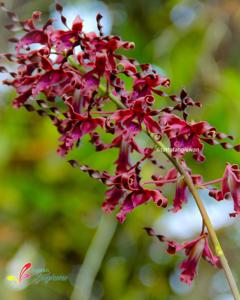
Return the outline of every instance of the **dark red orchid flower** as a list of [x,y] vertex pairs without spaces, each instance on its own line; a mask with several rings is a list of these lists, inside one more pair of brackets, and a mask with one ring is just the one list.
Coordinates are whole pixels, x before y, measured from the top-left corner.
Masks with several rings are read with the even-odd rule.
[[142,122],[151,133],[161,134],[161,130],[160,125],[154,120],[152,116],[153,116],[157,113],[148,107],[153,104],[154,98],[151,96],[147,96],[135,100],[133,104],[131,105],[129,109],[123,109],[116,112],[109,118],[115,121],[117,127],[121,130],[132,130],[134,135],[138,134],[142,130],[141,126]]
[[214,198],[218,201],[231,198],[233,200],[234,206],[234,212],[229,214],[231,217],[235,217],[239,215],[240,213],[240,171],[239,166],[235,164],[231,165],[232,164],[227,163],[223,176],[221,180],[222,183],[221,190],[215,189],[215,188],[209,191],[209,195]]
[[167,207],[167,200],[162,194],[160,190],[151,190],[143,188],[140,183],[140,178],[139,176],[140,168],[135,166],[132,170],[110,178],[106,180],[106,185],[111,187],[111,186],[115,187],[107,191],[107,198],[103,204],[103,208],[105,211],[109,211],[115,208],[116,205],[119,204],[119,201],[117,203],[113,196],[117,195],[118,193],[121,197],[117,199],[122,199],[122,203],[120,206],[120,211],[117,215],[117,218],[122,224],[126,218],[126,215],[130,212],[136,207],[145,203],[152,199],[158,206]]
[[170,240],[164,236],[156,234],[152,228],[145,228],[145,229],[149,235],[157,237],[159,241],[165,243],[167,246],[167,253],[174,255],[178,252],[183,250],[187,258],[180,264],[180,268],[182,271],[180,277],[181,281],[187,284],[191,284],[197,274],[197,270],[200,259],[203,258],[212,265],[216,267],[221,268],[221,266],[219,258],[213,254],[209,246],[208,240],[208,236],[206,233],[202,233],[199,237],[191,241],[180,244],[174,241]]
[[230,194],[233,200],[234,204],[234,210],[235,212],[230,214],[230,216],[234,217],[240,214],[240,170],[238,165],[234,164],[235,165],[227,164],[223,177],[222,186],[222,193],[224,198]]
[[160,117],[160,121],[163,128],[163,132],[168,136],[172,150],[172,155],[176,157],[183,157],[184,154],[188,152],[192,152],[195,159],[200,162],[204,160],[205,158],[202,152],[203,148],[203,144],[201,141],[201,136],[207,135],[211,135],[211,136],[215,133],[215,129],[206,122],[192,123],[188,123],[184,120],[181,119],[175,115],[167,113],[164,113],[162,117]]
[[[176,184],[176,190],[175,195],[173,201],[173,208],[169,211],[176,212],[177,212],[182,209],[183,204],[187,202],[189,194],[188,190],[187,185],[183,177],[176,169],[177,168],[171,168],[164,177],[159,176],[155,176],[157,175],[152,176],[153,181],[151,183],[155,184],[157,186],[161,186],[165,185],[169,183],[173,183]],[[201,185],[202,183],[202,179],[201,175],[194,174],[191,174],[191,170],[187,168],[184,166],[191,177],[194,184],[197,185]]]
[[82,34],[83,22],[82,20],[78,15],[73,22],[72,27],[70,30],[65,30],[67,31],[62,30],[58,30],[50,31],[49,33],[49,37],[51,41],[52,44],[55,44],[56,48],[57,51],[61,52],[66,51],[75,47],[79,45],[80,38],[81,32]]

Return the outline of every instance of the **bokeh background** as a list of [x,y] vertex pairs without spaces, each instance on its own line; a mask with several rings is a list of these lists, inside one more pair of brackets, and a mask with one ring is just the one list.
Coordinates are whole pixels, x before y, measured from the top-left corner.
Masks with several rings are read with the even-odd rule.
[[[56,154],[58,134],[49,119],[27,112],[23,109],[15,110],[10,105],[15,93],[0,84],[0,288],[0,298],[15,300],[101,300],[187,300],[232,300],[222,272],[215,270],[204,261],[200,263],[199,274],[191,288],[181,284],[178,279],[179,272],[177,267],[184,256],[171,257],[165,254],[160,244],[149,238],[143,230],[143,226],[153,226],[160,232],[181,241],[195,237],[201,228],[201,221],[193,200],[189,198],[189,203],[182,212],[173,215],[150,204],[135,210],[123,225],[117,225],[113,216],[103,217],[100,207],[104,196],[104,187],[78,170],[72,168]],[[183,86],[189,91],[190,95],[203,103],[203,109],[193,111],[193,119],[198,120],[205,119],[222,131],[240,137],[240,61],[239,57],[240,41],[240,2],[236,0],[182,1],[145,0],[63,1],[65,15],[72,20],[77,13],[85,20],[86,29],[90,31],[94,29],[95,14],[100,11],[104,17],[104,32],[120,35],[126,40],[134,41],[137,48],[128,54],[135,57],[142,63],[151,63],[172,80],[171,91],[179,92]],[[229,220],[228,213],[232,208],[232,202],[217,203],[202,192],[203,198],[240,286],[240,220]],[[239,154],[231,150],[227,151],[219,147],[205,147],[207,161],[199,166],[190,159],[189,163],[196,173],[201,172],[206,180],[221,177],[226,161],[240,163]],[[62,282],[39,283],[18,287],[5,279],[8,274],[17,274],[25,262],[31,262],[35,268],[48,268],[52,274],[67,275],[69,280]],[[41,10],[44,18],[55,15],[53,1],[8,0],[6,5],[24,19],[30,16],[33,10]],[[101,169],[111,170],[114,154],[98,155],[87,141],[70,156]],[[9,22],[2,11],[0,17],[1,32],[0,39],[1,52],[7,51],[11,46],[7,41],[9,34],[2,26]],[[95,279],[93,270],[98,271]],[[169,198],[173,197],[170,189]],[[6,76],[1,74],[1,80]]]

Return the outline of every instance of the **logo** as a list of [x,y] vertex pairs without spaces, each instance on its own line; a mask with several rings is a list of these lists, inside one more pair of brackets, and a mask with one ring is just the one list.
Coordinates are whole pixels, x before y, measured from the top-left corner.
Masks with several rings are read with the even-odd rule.
[[27,273],[26,274],[27,270],[29,270],[32,266],[32,264],[30,263],[28,263],[24,265],[21,270],[19,274],[18,279],[16,276],[10,275],[5,278],[9,281],[17,282],[15,283],[20,284],[25,280],[31,278],[31,275]]
[[69,275],[53,274],[48,270],[50,269],[42,268],[33,268],[31,263],[26,263],[21,269],[19,275],[19,276],[10,275],[6,276],[6,279],[14,284],[12,287],[17,287],[21,288],[25,286],[23,283],[27,283],[27,287],[29,285],[35,285],[40,283],[44,283],[47,284],[50,282],[65,282],[70,280]]

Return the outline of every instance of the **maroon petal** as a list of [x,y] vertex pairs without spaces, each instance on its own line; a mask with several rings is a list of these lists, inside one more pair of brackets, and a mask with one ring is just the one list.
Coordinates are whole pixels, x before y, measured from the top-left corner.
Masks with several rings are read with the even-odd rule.
[[183,249],[183,246],[175,241],[171,240],[166,237],[162,235],[156,234],[155,230],[153,228],[149,228],[148,227],[144,228],[148,234],[149,235],[155,237],[161,242],[165,243],[167,246],[167,251],[168,253],[173,255],[177,252]]
[[49,88],[53,89],[60,85],[60,83],[67,82],[69,81],[70,77],[69,73],[65,73],[64,71],[60,70],[52,70],[48,72],[47,72],[39,78],[32,91],[34,96],[37,96],[40,92],[48,90]]
[[153,119],[153,118],[149,116],[145,116],[144,118],[144,122],[148,130],[153,133],[160,134],[161,134],[161,129],[158,123],[154,120]]
[[213,255],[212,251],[209,246],[208,239],[207,237],[205,240],[204,250],[203,251],[203,255],[202,255],[205,260],[211,264],[216,267],[221,268],[221,264],[220,260],[218,256]]
[[19,52],[19,51],[22,47],[37,43],[44,45],[48,45],[48,35],[41,30],[35,30],[30,32],[29,32],[24,36],[23,36],[17,44],[16,47],[17,52]]
[[182,271],[180,278],[181,281],[187,284],[191,284],[197,273],[197,268],[204,249],[205,241],[205,236],[200,236],[199,238],[189,243],[186,243],[184,246],[186,254],[188,257],[180,264],[180,268]]
[[173,202],[173,207],[170,211],[177,212],[182,209],[182,205],[185,203],[187,203],[187,186],[185,181],[184,178],[180,177],[179,178],[177,182],[176,189],[176,191],[175,196]]
[[111,190],[106,191],[106,196],[105,200],[102,205],[102,209],[107,213],[109,213],[113,211],[118,204],[119,204],[120,200],[124,194],[124,191],[120,189],[115,188],[109,189]]
[[[157,205],[161,207],[167,207],[168,203],[168,202],[167,198],[163,196],[161,192],[158,190],[148,190],[148,191],[151,196],[150,196]],[[146,189],[145,191],[147,191]]]
[[209,191],[209,196],[214,198],[218,201],[220,201],[224,199],[224,198],[223,194],[221,190],[214,189]]
[[230,193],[234,202],[234,213],[231,214],[232,217],[237,216],[240,212],[240,171],[238,166],[237,165],[233,165],[227,164],[224,174],[222,184],[222,189],[223,197],[227,197]]
[[81,16],[77,16],[74,20],[73,22],[72,29],[74,31],[81,32],[83,27],[83,20],[79,17]]
[[125,221],[126,217],[126,215],[132,211],[133,209],[149,200],[144,192],[145,191],[135,191],[137,192],[133,192],[128,195],[123,202],[120,208],[120,212],[117,214],[117,218],[120,223],[122,223]]

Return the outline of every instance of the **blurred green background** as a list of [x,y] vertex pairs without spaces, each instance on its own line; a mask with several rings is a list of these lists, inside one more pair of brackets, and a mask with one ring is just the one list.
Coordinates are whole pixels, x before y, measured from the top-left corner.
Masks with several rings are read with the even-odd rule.
[[[200,263],[199,274],[191,288],[186,287],[177,280],[178,272],[177,266],[184,256],[169,257],[158,242],[148,238],[142,227],[155,225],[159,233],[169,233],[171,237],[181,240],[195,236],[201,226],[198,213],[191,198],[185,214],[179,216],[158,209],[152,204],[140,207],[130,214],[124,224],[115,226],[115,220],[110,217],[103,219],[102,231],[92,254],[89,248],[97,230],[102,214],[100,207],[104,197],[104,186],[77,170],[70,167],[65,160],[57,156],[56,151],[58,135],[48,119],[27,112],[23,109],[16,110],[11,107],[14,92],[0,85],[0,247],[0,298],[15,300],[87,300],[80,293],[88,282],[88,274],[77,276],[87,254],[98,259],[101,254],[101,250],[106,252],[91,290],[90,300],[158,300],[200,300],[232,300],[222,272],[213,269],[204,261]],[[240,41],[240,2],[236,0],[188,1],[139,0],[73,1],[60,1],[64,6],[64,14],[72,18],[78,13],[86,22],[86,28],[92,29],[96,12],[100,11],[105,18],[104,27],[105,32],[121,35],[123,39],[134,41],[137,48],[128,55],[135,57],[142,63],[151,63],[172,80],[171,91],[178,93],[183,86],[188,90],[190,95],[203,103],[203,109],[193,111],[193,119],[198,120],[206,120],[221,131],[240,137],[240,61],[239,57]],[[228,220],[227,211],[232,204],[227,202],[219,204],[203,194],[203,198],[210,211],[229,261],[240,284],[240,227],[238,220]],[[226,161],[240,163],[239,154],[231,150],[226,151],[219,147],[206,147],[205,152],[207,159],[204,164],[198,165],[190,159],[190,164],[195,172],[204,174],[206,179],[218,178],[222,175]],[[20,288],[5,279],[6,275],[19,272],[25,262],[31,262],[35,268],[48,268],[52,274],[68,275],[68,280],[60,282],[39,283]],[[90,164],[100,169],[113,169],[112,163],[115,159],[115,152],[104,155],[96,153],[86,140],[79,149],[69,156]],[[35,1],[23,0],[9,1],[5,4],[23,19],[30,17],[33,10],[41,10],[45,19],[54,12],[54,2],[47,0]],[[10,46],[7,42],[10,33],[2,29],[0,37],[1,52],[8,51]],[[2,12],[0,18],[1,29],[9,21]],[[108,244],[108,238],[111,242],[105,251],[103,246]],[[169,190],[169,198],[173,194]],[[74,287],[78,292],[73,293]]]

